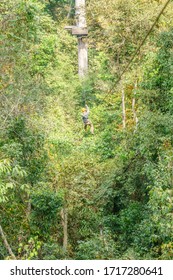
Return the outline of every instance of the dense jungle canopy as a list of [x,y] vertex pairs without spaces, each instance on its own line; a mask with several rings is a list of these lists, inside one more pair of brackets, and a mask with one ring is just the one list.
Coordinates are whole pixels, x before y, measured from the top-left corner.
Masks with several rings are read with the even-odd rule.
[[[2,0],[0,4],[1,31],[0,36],[0,155],[0,259],[41,259],[45,260],[64,259],[86,260],[93,259],[173,259],[173,1],[169,3],[125,73],[121,75],[159,14],[167,0],[86,0],[87,23],[89,32],[88,37],[89,70],[87,76],[81,80],[78,75],[77,39],[63,28],[67,25],[75,25],[75,0]],[[82,128],[81,109],[86,104],[90,107],[90,120],[94,125],[94,135]]]

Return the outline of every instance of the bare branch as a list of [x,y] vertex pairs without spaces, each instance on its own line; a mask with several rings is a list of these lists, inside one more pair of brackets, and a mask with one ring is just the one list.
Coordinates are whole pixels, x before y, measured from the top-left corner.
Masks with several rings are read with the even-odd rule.
[[5,246],[5,247],[12,258],[12,259],[16,259],[16,258],[7,240],[4,232],[0,224],[0,232],[3,242]]

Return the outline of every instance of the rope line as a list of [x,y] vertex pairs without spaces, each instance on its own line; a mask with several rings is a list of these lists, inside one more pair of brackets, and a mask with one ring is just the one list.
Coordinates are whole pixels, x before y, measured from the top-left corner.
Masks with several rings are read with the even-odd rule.
[[117,82],[115,83],[119,83],[121,81],[122,77],[124,74],[125,73],[126,73],[133,61],[136,56],[140,50],[141,48],[144,44],[146,40],[150,34],[153,30],[156,24],[160,18],[166,8],[171,0],[168,0],[164,5],[160,12],[156,18],[154,22],[149,30],[142,41],[134,54],[130,60],[125,68],[120,75]]

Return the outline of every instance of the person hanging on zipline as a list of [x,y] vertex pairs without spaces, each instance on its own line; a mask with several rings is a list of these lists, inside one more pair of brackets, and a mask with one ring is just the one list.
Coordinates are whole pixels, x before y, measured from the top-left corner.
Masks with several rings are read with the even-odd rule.
[[90,131],[93,135],[94,133],[94,128],[92,122],[88,119],[89,113],[89,108],[86,104],[84,109],[83,107],[82,110],[82,118],[84,125],[84,129],[87,130],[87,127],[90,126]]

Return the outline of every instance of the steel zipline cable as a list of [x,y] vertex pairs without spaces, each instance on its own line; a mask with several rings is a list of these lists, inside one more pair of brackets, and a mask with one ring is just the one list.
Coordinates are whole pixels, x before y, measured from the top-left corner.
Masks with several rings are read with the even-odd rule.
[[155,26],[158,21],[171,0],[170,0],[166,1],[166,2],[162,8],[160,12],[156,18],[154,22],[149,30],[142,41],[132,57],[122,72],[118,78],[119,79],[115,82],[118,83],[121,81],[122,77],[127,71],[132,63],[134,59],[139,52],[141,48],[144,44],[150,34],[153,30]]

